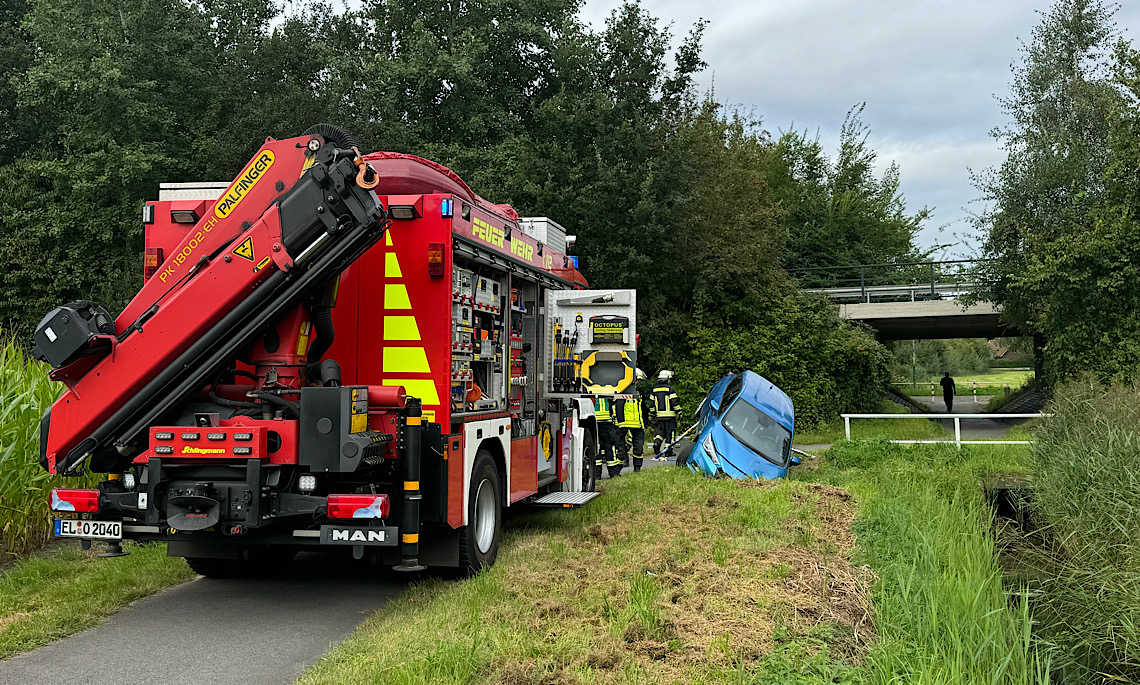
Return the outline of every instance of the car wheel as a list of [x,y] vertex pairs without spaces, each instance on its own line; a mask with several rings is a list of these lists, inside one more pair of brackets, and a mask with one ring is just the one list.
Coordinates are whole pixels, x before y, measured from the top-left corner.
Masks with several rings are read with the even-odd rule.
[[695,443],[690,441],[687,445],[679,450],[676,460],[676,465],[681,467],[686,466],[688,458],[693,448]]
[[477,453],[470,481],[468,511],[468,525],[462,529],[459,541],[459,566],[464,573],[473,574],[495,563],[500,542],[502,523],[502,493],[501,476],[489,451],[481,448]]

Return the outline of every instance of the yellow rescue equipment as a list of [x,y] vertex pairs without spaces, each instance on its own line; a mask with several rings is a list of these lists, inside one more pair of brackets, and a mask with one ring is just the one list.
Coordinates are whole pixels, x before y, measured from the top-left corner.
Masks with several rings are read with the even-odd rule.
[[635,380],[635,364],[625,351],[592,351],[587,354],[581,363],[581,380],[585,392],[592,394],[619,394],[632,386]]

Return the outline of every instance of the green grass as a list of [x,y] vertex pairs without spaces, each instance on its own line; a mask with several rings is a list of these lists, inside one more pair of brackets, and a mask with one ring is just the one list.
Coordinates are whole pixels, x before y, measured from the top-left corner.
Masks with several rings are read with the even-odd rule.
[[857,682],[854,660],[869,637],[870,620],[866,612],[869,575],[848,563],[853,507],[847,494],[836,488],[797,482],[759,483],[705,479],[678,468],[658,467],[606,483],[606,494],[585,508],[524,515],[513,519],[495,567],[462,581],[429,580],[414,586],[373,615],[355,634],[320,661],[299,681],[304,684],[357,682],[412,683],[725,683]]
[[[10,554],[21,555],[44,544],[51,537],[47,527],[49,491],[63,482],[44,471],[39,464],[39,430],[41,416],[60,394],[63,385],[49,381],[47,367],[26,357],[21,350],[10,341],[0,349],[0,397],[4,398],[0,410],[0,530],[5,550]],[[83,487],[94,478],[66,480],[69,487]]]
[[[954,376],[956,387],[956,396],[970,396],[974,395],[973,382],[986,383],[977,387],[977,394],[990,396],[1004,394],[1004,385],[1009,385],[1011,391],[1015,391],[1033,378],[1035,373],[1031,370],[991,369],[987,372]],[[899,379],[894,385],[898,390],[912,396],[922,396],[929,397],[931,382],[935,385],[934,389],[936,397],[941,397],[942,390],[938,383],[941,377],[919,378],[916,389],[908,379]]]
[[[913,418],[912,419],[852,419],[852,439],[891,440],[933,439],[950,437],[950,433],[935,421]],[[832,444],[845,439],[845,428],[843,419],[837,419],[821,426],[797,431],[794,438],[796,445]],[[884,401],[878,413],[906,413],[903,408],[892,402]]]
[[842,443],[828,451],[821,469],[799,472],[796,477],[838,484],[857,493],[861,503],[856,529],[859,539],[857,560],[866,562],[879,576],[873,595],[879,639],[864,660],[862,674],[868,683],[991,683],[1020,684],[1049,682],[1050,663],[1038,650],[1030,632],[1031,622],[1026,601],[1012,602],[1003,587],[1002,572],[997,563],[991,512],[984,502],[979,476],[997,472],[1024,473],[1028,468],[1028,449],[1013,447],[962,449],[927,445],[907,447],[878,442]]
[[166,557],[165,545],[124,546],[131,554],[127,557],[99,559],[92,552],[82,553],[77,546],[45,551],[18,561],[0,576],[0,658],[27,651],[95,625],[130,602],[193,577],[183,559]]

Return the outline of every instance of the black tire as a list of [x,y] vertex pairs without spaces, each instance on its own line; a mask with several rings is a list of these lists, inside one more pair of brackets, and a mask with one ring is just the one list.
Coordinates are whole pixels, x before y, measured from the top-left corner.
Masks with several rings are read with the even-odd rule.
[[597,477],[595,464],[597,452],[597,437],[590,431],[584,431],[585,443],[583,447],[583,464],[584,472],[582,486],[582,492],[591,492],[595,491],[597,484]]
[[185,561],[192,571],[200,575],[211,578],[227,578],[271,576],[282,572],[292,561],[296,554],[296,550],[277,547],[251,547],[240,550],[239,557],[234,559],[222,558],[186,557]]
[[468,499],[468,525],[460,529],[459,544],[459,569],[466,574],[473,574],[494,564],[496,560],[502,533],[502,513],[503,492],[502,477],[490,452],[481,448],[477,452],[471,475]]
[[694,446],[694,443],[690,441],[687,445],[678,451],[678,455],[675,462],[677,466],[685,466],[688,458]]

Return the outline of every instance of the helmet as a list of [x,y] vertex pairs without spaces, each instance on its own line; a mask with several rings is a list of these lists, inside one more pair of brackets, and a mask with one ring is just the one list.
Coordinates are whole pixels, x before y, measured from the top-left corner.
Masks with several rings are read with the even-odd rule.
[[635,368],[635,379],[638,381],[644,381],[647,377],[645,373],[639,368]]
[[658,381],[667,381],[671,380],[674,376],[674,372],[670,370],[662,370],[658,375]]

